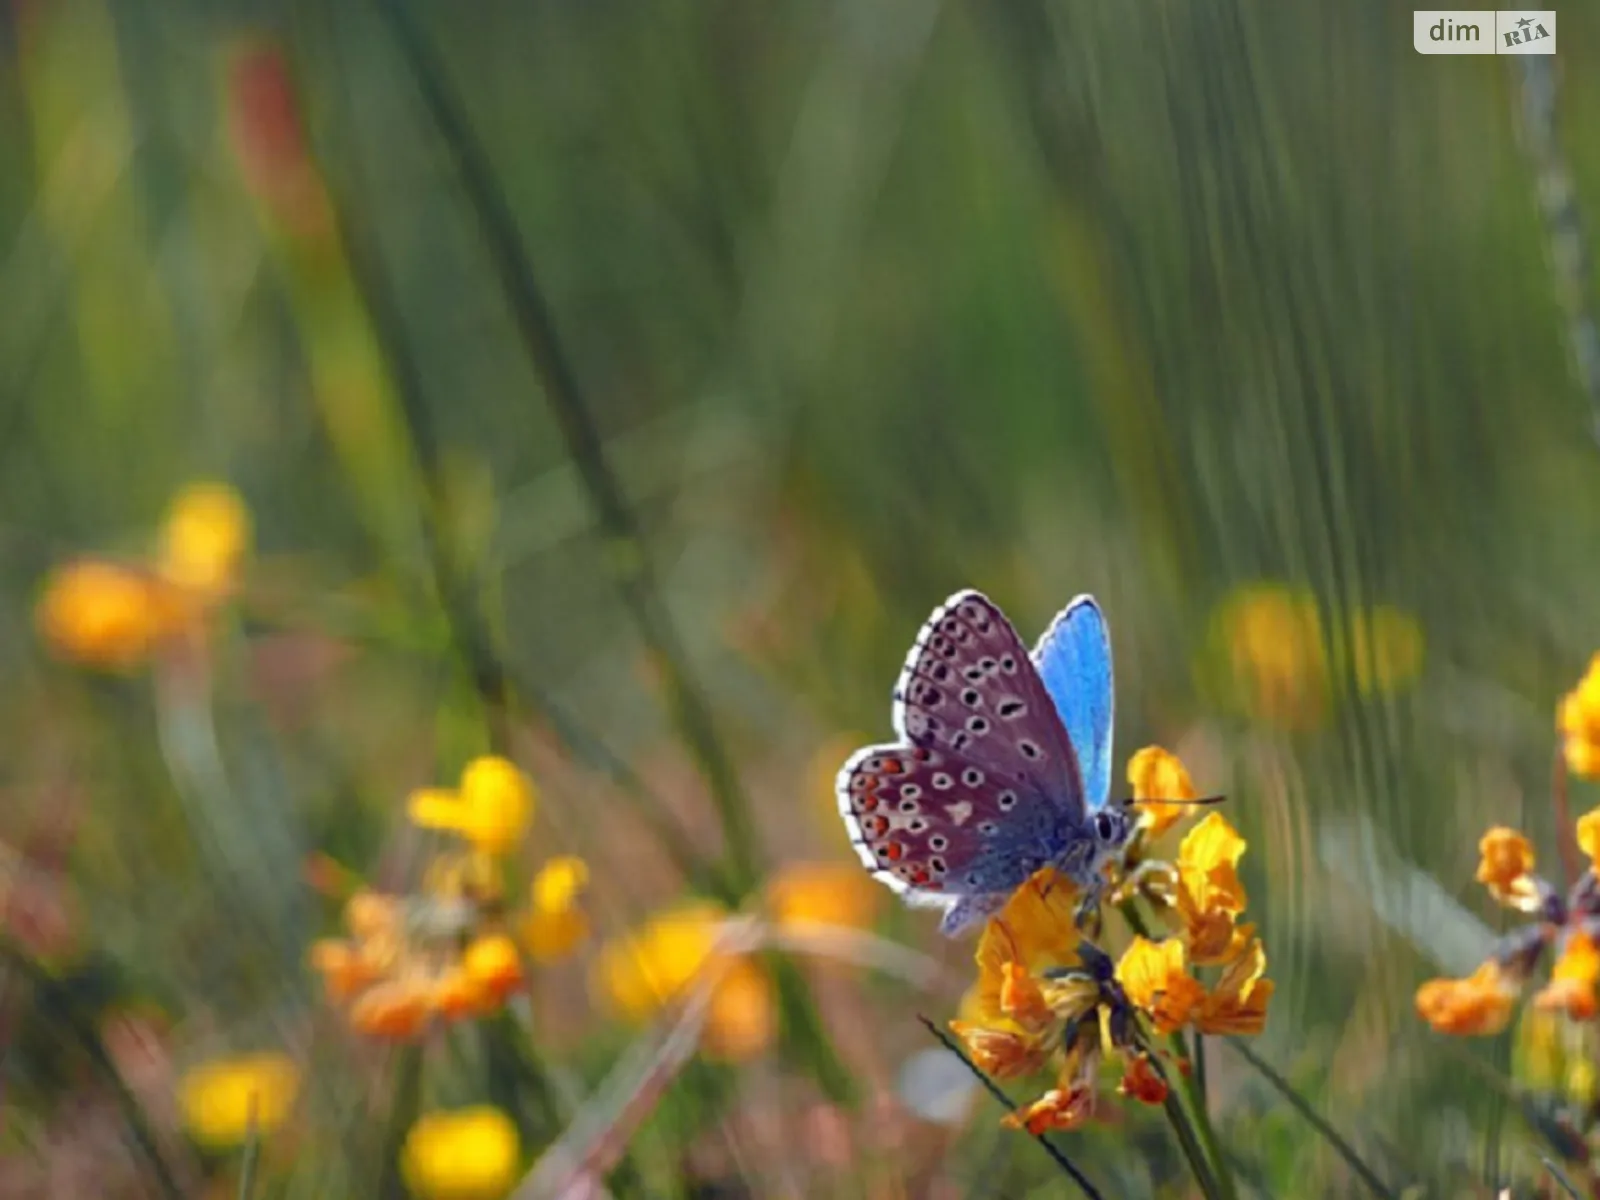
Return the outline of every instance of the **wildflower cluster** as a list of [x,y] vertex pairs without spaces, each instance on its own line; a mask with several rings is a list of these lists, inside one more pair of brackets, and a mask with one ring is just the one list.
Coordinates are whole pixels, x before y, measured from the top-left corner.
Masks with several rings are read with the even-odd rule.
[[[1117,960],[1079,930],[1076,920],[1078,897],[1069,881],[1047,867],[1028,881],[986,925],[976,950],[978,980],[952,1027],[977,1065],[1000,1080],[1054,1071],[1057,1083],[1008,1121],[1036,1132],[1077,1127],[1093,1113],[1101,1064],[1112,1059],[1121,1066],[1120,1094],[1154,1105],[1165,1101],[1169,1085],[1152,1038],[1188,1029],[1209,1033],[1254,1034],[1262,1029],[1274,985],[1265,978],[1266,954],[1253,926],[1239,923],[1247,900],[1235,868],[1247,845],[1220,814],[1209,814],[1184,837],[1174,864],[1147,857],[1151,841],[1193,808],[1163,801],[1194,800],[1194,790],[1180,761],[1155,746],[1137,753],[1128,768],[1136,802],[1142,802],[1141,830],[1112,895],[1126,906],[1139,897],[1154,906],[1169,930],[1159,939],[1138,933]],[[1208,983],[1195,970],[1212,968],[1216,977]]]
[[98,670],[127,671],[146,661],[158,648],[202,629],[206,617],[234,592],[251,539],[251,519],[243,501],[233,489],[220,483],[194,483],[178,494],[167,511],[156,552],[144,560],[122,561],[104,557],[84,557],[60,566],[46,580],[35,617],[46,644],[61,657]]
[[1600,859],[1600,808],[1578,819],[1575,837],[1591,863],[1565,895],[1535,872],[1536,860],[1532,844],[1519,832],[1502,826],[1489,830],[1480,841],[1480,862],[1476,877],[1499,904],[1535,917],[1535,921],[1503,937],[1490,957],[1465,979],[1431,979],[1418,989],[1415,1000],[1419,1015],[1440,1032],[1465,1036],[1497,1034],[1508,1025],[1522,992],[1552,945],[1559,949],[1547,983],[1534,997],[1535,1010],[1560,1014],[1584,1022],[1600,1014],[1595,985],[1600,978],[1600,878],[1595,871]]
[[435,1021],[480,1017],[495,1011],[526,984],[525,958],[548,963],[572,954],[588,935],[588,922],[578,902],[589,878],[584,861],[568,856],[549,861],[532,880],[525,903],[513,910],[506,900],[503,863],[522,840],[532,816],[535,798],[532,782],[508,760],[488,755],[469,763],[456,790],[426,789],[411,796],[407,814],[416,826],[446,833],[454,844],[432,860],[417,895],[389,895],[362,888],[350,895],[343,910],[347,938],[321,940],[311,947],[311,964],[322,975],[329,1000],[345,1006],[353,1029],[372,1036],[403,1041],[420,1035]]

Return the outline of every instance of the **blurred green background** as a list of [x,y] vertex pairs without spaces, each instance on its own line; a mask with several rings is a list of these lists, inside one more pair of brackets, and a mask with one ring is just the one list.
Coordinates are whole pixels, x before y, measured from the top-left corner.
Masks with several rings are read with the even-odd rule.
[[[1554,59],[1418,56],[1407,11],[1387,4],[1287,5],[1251,0],[562,4],[12,2],[0,16],[0,673],[1,819],[16,877],[65,894],[67,1001],[6,978],[3,1195],[138,1194],[138,1175],[91,1134],[55,1010],[138,1004],[162,1013],[161,1060],[331,1038],[303,948],[331,919],[302,876],[313,850],[394,886],[419,853],[399,822],[404,796],[490,746],[503,701],[542,794],[538,852],[588,857],[596,927],[609,935],[692,887],[749,885],[786,860],[850,861],[828,788],[853,744],[887,735],[889,689],[921,620],[958,586],[992,594],[1030,641],[1074,593],[1095,592],[1109,613],[1117,659],[1119,755],[1156,740],[1178,751],[1252,844],[1243,866],[1279,993],[1258,1047],[1392,1179],[1462,1196],[1538,1176],[1540,1150],[1507,1079],[1510,1037],[1446,1043],[1415,1018],[1411,993],[1429,975],[1469,972],[1499,920],[1472,879],[1482,829],[1516,824],[1553,864],[1564,831],[1549,801],[1555,705],[1600,646],[1593,554],[1600,532],[1599,390],[1581,368],[1594,280],[1583,229],[1600,204],[1600,12],[1563,8]],[[1063,1195],[1046,1159],[982,1100],[959,1130],[897,1116],[893,1072],[928,1041],[913,1014],[953,1012],[969,948],[937,944],[932,916],[894,912],[879,931],[939,955],[955,981],[935,992],[855,979],[829,1034],[866,1090],[839,1109],[865,1146],[881,1121],[897,1132],[872,1167],[788,1161],[708,1100],[687,1124],[734,1147],[710,1187],[668,1167],[638,1195]],[[75,554],[145,555],[172,494],[199,477],[231,481],[253,512],[256,551],[199,708],[146,675],[106,679],[52,659],[34,629],[40,579]],[[1345,1168],[1239,1060],[1219,1050],[1210,1080],[1220,1129],[1254,1195],[1356,1195]],[[1116,1195],[1184,1194],[1162,1127],[1139,1116],[1064,1140]],[[361,1194],[382,1125],[332,1082],[354,1135],[322,1138],[266,1185],[297,1195]],[[1310,650],[1274,632],[1265,668],[1219,612],[1263,582],[1320,614]],[[1408,665],[1383,686],[1340,630],[1379,605],[1403,615]],[[732,1086],[782,1124],[813,1103],[804,1069],[773,1060]],[[577,1014],[554,1054],[583,1095],[627,1042]],[[640,812],[670,812],[722,876],[685,880]],[[30,847],[48,818],[72,818],[64,867]],[[581,971],[547,986],[583,1014]],[[88,1174],[51,1183],[39,1164],[73,1162]],[[474,1098],[444,1070],[440,1102]],[[315,1055],[320,1078],[349,1066],[334,1052]]]

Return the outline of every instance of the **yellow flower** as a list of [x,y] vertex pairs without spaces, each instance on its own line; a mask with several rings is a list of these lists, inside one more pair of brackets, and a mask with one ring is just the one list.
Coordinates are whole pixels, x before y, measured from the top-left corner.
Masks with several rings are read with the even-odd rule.
[[1329,664],[1321,616],[1315,597],[1307,590],[1269,583],[1243,586],[1224,601],[1214,618],[1212,637],[1230,671],[1234,698],[1248,714],[1294,730],[1318,727],[1327,713],[1329,695]]
[[530,955],[539,962],[552,962],[570,955],[589,936],[589,923],[579,901],[590,880],[586,862],[576,856],[564,856],[549,861],[543,866],[530,887],[530,907],[521,927],[522,940]]
[[661,913],[637,930],[602,947],[594,966],[594,987],[625,1019],[643,1021],[680,996],[707,966],[727,912],[711,902],[695,902]]
[[1364,695],[1394,693],[1408,685],[1420,674],[1424,652],[1424,640],[1421,626],[1413,616],[1389,605],[1378,605],[1368,610],[1357,610],[1350,618],[1350,650],[1357,689]]
[[513,940],[503,933],[485,933],[476,937],[467,945],[461,956],[461,968],[470,979],[496,1000],[502,1000],[522,986],[524,977],[520,955]]
[[1198,797],[1187,770],[1176,756],[1158,746],[1147,746],[1133,755],[1128,766],[1128,780],[1132,788],[1134,803],[1139,807],[1142,821],[1150,838],[1158,837],[1181,819],[1193,812],[1192,806],[1185,804],[1167,804],[1160,801],[1192,801]]
[[141,663],[162,642],[183,627],[188,611],[180,594],[165,581],[140,569],[94,560],[81,560],[58,569],[47,581],[36,611],[37,626],[46,643],[58,654],[88,667],[123,672]]
[[1188,972],[1184,944],[1174,937],[1155,942],[1137,935],[1116,966],[1116,978],[1132,1004],[1147,1013],[1159,1032],[1172,1033],[1185,1026],[1206,998],[1205,988]]
[[1525,911],[1533,911],[1540,903],[1540,889],[1533,873],[1535,862],[1534,850],[1526,837],[1507,827],[1496,827],[1488,831],[1480,841],[1480,862],[1476,877],[1499,903]]
[[1237,864],[1248,845],[1220,813],[1211,813],[1187,834],[1180,846],[1177,862],[1179,882],[1176,905],[1187,929],[1188,953],[1196,964],[1222,963],[1236,956],[1251,934],[1252,926],[1237,927],[1236,920],[1246,906],[1246,894],[1237,873]]
[[746,1061],[762,1053],[772,1042],[776,1029],[776,1006],[772,982],[760,965],[747,959],[738,959],[730,964],[716,984],[711,996],[702,1047],[709,1057],[728,1062]]
[[1557,724],[1563,738],[1563,751],[1569,772],[1581,778],[1600,778],[1600,654],[1592,659],[1586,673],[1572,692],[1565,696],[1558,707]]
[[300,1074],[294,1062],[282,1054],[262,1053],[209,1062],[187,1073],[179,1084],[179,1105],[186,1128],[195,1141],[212,1150],[224,1150],[242,1145],[249,1139],[252,1123],[262,1137],[280,1127],[292,1109],[298,1093]]
[[1050,868],[1043,868],[1017,890],[999,913],[989,919],[980,937],[975,954],[979,977],[966,1009],[976,1019],[1006,1016],[1001,997],[1009,964],[1019,964],[1027,975],[1039,976],[1052,969],[1082,966],[1077,950],[1079,939],[1076,924],[1077,893],[1068,880]]
[[507,1194],[518,1178],[520,1163],[520,1140],[515,1124],[504,1112],[488,1105],[427,1113],[421,1116],[409,1130],[401,1154],[402,1173],[407,1189],[418,1200],[499,1200]]
[[409,819],[419,827],[451,832],[471,843],[481,853],[501,857],[520,841],[531,821],[535,799],[534,785],[513,763],[497,756],[483,756],[467,764],[457,791],[433,788],[413,792],[408,804]]
[[1593,1019],[1600,1010],[1596,995],[1596,982],[1600,977],[1600,950],[1586,933],[1580,929],[1570,934],[1551,972],[1550,982],[1534,998],[1535,1007],[1545,1011],[1561,1011],[1575,1020],[1585,1021]]
[[794,865],[784,868],[768,887],[768,902],[773,918],[780,926],[825,925],[859,928],[870,928],[878,914],[885,891],[855,864],[814,863]]
[[1592,868],[1600,873],[1600,807],[1579,818],[1576,824],[1576,836],[1579,847],[1590,858]]
[[1494,1035],[1505,1028],[1510,1019],[1520,987],[1518,981],[1491,959],[1484,963],[1467,980],[1437,979],[1426,982],[1418,990],[1415,999],[1418,1014],[1438,1032],[1467,1036]]
[[1215,988],[1208,992],[1193,1024],[1202,1033],[1229,1035],[1259,1034],[1264,1026],[1267,1007],[1274,990],[1272,981],[1265,979],[1266,959],[1262,941],[1254,938],[1248,948],[1225,969]]
[[233,587],[240,563],[247,552],[251,538],[251,515],[237,492],[225,484],[205,482],[190,485],[178,495],[170,506],[163,530],[159,569],[166,579],[207,599],[221,597]]

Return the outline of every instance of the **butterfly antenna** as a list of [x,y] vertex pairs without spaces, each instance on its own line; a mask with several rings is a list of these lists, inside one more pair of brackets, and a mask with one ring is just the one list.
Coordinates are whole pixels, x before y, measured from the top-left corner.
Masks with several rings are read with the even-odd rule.
[[1125,807],[1130,807],[1137,804],[1154,804],[1184,806],[1207,806],[1219,804],[1225,801],[1228,797],[1220,794],[1211,796],[1192,799],[1177,799],[1139,798],[1129,797],[1119,802]]

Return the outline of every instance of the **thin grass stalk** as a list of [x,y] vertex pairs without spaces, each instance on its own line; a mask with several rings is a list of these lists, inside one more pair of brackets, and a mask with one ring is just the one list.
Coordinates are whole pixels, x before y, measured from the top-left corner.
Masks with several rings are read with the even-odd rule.
[[239,1179],[236,1194],[238,1200],[249,1200],[253,1192],[259,1159],[260,1145],[260,1133],[258,1113],[258,1095],[253,1093],[250,1100],[245,1143],[242,1150]]
[[1390,1188],[1362,1158],[1344,1137],[1311,1106],[1287,1080],[1239,1038],[1230,1037],[1224,1040],[1236,1052],[1291,1105],[1312,1128],[1321,1135],[1372,1194],[1390,1200],[1398,1200],[1399,1193]]
[[[56,1013],[109,1089],[136,1148],[148,1166],[160,1193],[167,1200],[183,1200],[186,1191],[179,1185],[177,1174],[168,1162],[138,1100],[122,1078],[98,1029],[85,1015],[80,1005],[70,1001],[59,1006]],[[36,993],[47,993],[59,986],[58,981],[37,961],[8,939],[0,939],[0,959],[24,977]]]
[[[1013,1115],[1021,1109],[991,1078],[965,1055],[953,1039],[924,1015],[919,1014],[918,1019],[941,1045],[961,1060],[983,1087]],[[1071,1161],[1043,1132],[1030,1134],[1056,1164],[1079,1188],[1089,1200],[1103,1200],[1101,1193]]]
[[488,158],[467,120],[436,51],[402,2],[380,0],[378,7],[397,40],[428,111],[450,153],[520,337],[537,374],[594,511],[607,551],[612,579],[666,685],[671,714],[707,782],[727,843],[729,882],[742,894],[753,888],[760,874],[751,811],[733,764],[718,735],[708,700],[688,667],[679,636],[660,597],[649,552],[638,521],[606,457],[602,437],[561,340],[531,260]]
[[1576,1186],[1555,1161],[1547,1156],[1540,1154],[1540,1160],[1547,1172],[1564,1193],[1574,1200],[1582,1200],[1581,1194]]
[[[660,595],[642,530],[607,460],[600,432],[560,339],[532,263],[489,162],[448,83],[438,54],[402,2],[380,0],[378,7],[399,44],[426,107],[452,157],[524,347],[538,375],[596,515],[613,581],[666,685],[669,710],[711,793],[726,844],[724,886],[740,897],[754,890],[761,875],[749,802],[716,729],[709,701],[690,670],[678,635]],[[855,1093],[854,1079],[835,1052],[819,1020],[805,979],[787,957],[772,960],[786,1042],[832,1100],[848,1101]]]

